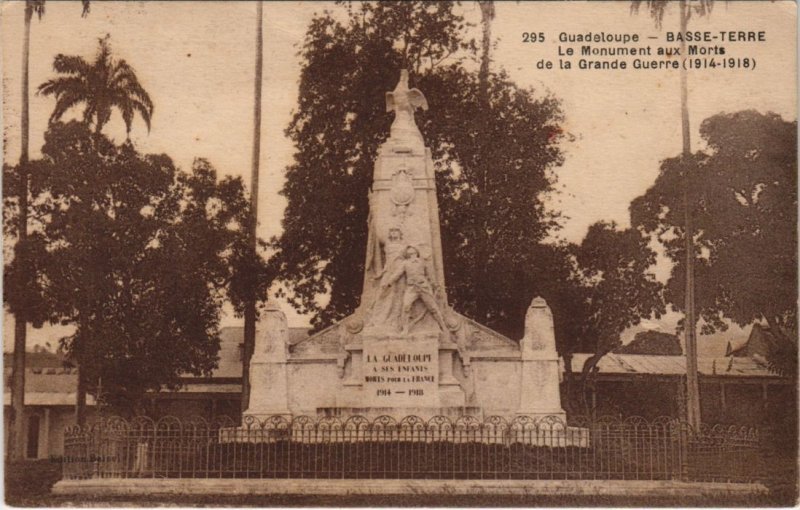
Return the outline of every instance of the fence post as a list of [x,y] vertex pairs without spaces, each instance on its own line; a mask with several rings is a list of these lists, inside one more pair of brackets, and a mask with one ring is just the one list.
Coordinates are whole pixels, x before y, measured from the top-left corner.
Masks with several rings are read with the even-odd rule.
[[679,424],[679,445],[680,467],[680,477],[682,481],[689,481],[689,428],[686,422],[681,421]]

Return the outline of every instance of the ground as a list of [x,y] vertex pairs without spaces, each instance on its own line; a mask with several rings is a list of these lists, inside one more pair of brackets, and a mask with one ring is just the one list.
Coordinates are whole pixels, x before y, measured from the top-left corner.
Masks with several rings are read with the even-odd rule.
[[390,496],[273,496],[199,496],[187,495],[156,498],[144,495],[140,497],[98,498],[56,496],[50,495],[50,488],[61,477],[61,467],[57,461],[43,460],[6,464],[6,486],[5,500],[8,505],[23,507],[44,507],[84,506],[97,507],[122,506],[210,506],[233,507],[304,506],[354,507],[405,506],[409,507],[426,506],[515,507],[598,506],[613,507],[698,506],[712,507],[793,506],[797,498],[791,490],[777,488],[767,497],[692,498],[631,498],[609,497],[461,496],[426,496],[416,495]]

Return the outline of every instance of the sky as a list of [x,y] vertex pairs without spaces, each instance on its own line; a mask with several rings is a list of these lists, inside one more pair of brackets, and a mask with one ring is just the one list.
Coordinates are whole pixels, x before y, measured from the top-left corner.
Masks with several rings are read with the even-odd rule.
[[[559,33],[613,32],[658,37],[653,45],[675,46],[664,42],[664,32],[677,27],[677,10],[672,6],[658,31],[645,11],[635,16],[626,2],[497,2],[492,32],[495,40],[493,70],[505,69],[517,84],[561,99],[566,117],[565,130],[573,136],[563,146],[567,161],[557,171],[559,191],[550,204],[566,215],[558,238],[579,243],[590,224],[603,219],[628,227],[628,204],[653,184],[661,160],[679,153],[681,148],[678,71],[595,71],[536,69],[538,59],[558,60]],[[187,170],[195,157],[208,158],[221,174],[241,175],[249,181],[251,145],[256,3],[252,2],[92,2],[89,16],[82,19],[80,2],[48,2],[42,21],[34,20],[31,31],[30,80],[32,89],[53,76],[52,61],[57,53],[94,57],[98,38],[110,34],[113,53],[131,64],[156,105],[150,133],[139,119],[134,122],[132,139],[141,152],[166,153]],[[758,63],[755,70],[691,71],[689,78],[689,103],[693,141],[698,148],[700,121],[714,114],[751,108],[778,113],[786,119],[796,119],[796,8],[794,2],[742,2],[717,2],[710,17],[691,20],[691,30],[765,30],[768,42],[759,44],[729,43],[729,55],[754,57]],[[264,42],[263,120],[259,197],[259,234],[265,238],[279,234],[285,200],[279,196],[286,166],[292,162],[293,146],[283,133],[296,106],[301,61],[296,52],[315,13],[340,9],[329,2],[264,2]],[[15,163],[19,153],[20,76],[24,2],[2,2],[2,49],[4,158]],[[31,157],[37,157],[54,99],[31,94]],[[481,17],[477,4],[465,2],[461,13],[476,25]],[[122,141],[125,128],[117,114],[105,132]],[[523,43],[523,32],[545,32],[544,44]],[[291,326],[304,326],[308,321],[284,305]],[[677,318],[675,314],[651,325],[669,332]],[[13,321],[4,320],[4,339],[8,344]],[[239,325],[241,321],[227,315],[224,325]],[[669,267],[662,262],[656,270],[662,278]],[[34,343],[53,333],[34,333]]]

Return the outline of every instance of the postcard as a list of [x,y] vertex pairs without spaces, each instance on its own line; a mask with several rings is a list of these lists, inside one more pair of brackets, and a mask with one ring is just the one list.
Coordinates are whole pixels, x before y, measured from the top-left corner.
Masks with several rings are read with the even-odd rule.
[[27,0],[2,3],[5,491],[9,505],[354,506],[683,506],[794,505],[797,500],[797,3],[793,2],[687,0],[462,2],[313,1],[51,2]]

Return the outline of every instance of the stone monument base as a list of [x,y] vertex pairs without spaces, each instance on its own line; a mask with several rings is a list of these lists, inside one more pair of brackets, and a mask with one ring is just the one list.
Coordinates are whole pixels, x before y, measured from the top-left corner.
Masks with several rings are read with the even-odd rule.
[[[244,443],[257,444],[287,442],[302,444],[361,443],[473,443],[505,445],[516,444],[543,447],[579,447],[586,448],[590,446],[590,434],[587,428],[566,426],[556,417],[550,417],[539,420],[516,420],[510,425],[498,416],[484,420],[479,418],[480,408],[438,409],[417,409],[418,413],[396,418],[380,411],[392,412],[392,409],[360,408],[349,409],[333,408],[326,411],[322,409],[316,420],[306,416],[292,418],[288,415],[261,416],[247,416],[243,426],[222,428],[219,432],[219,443]],[[350,411],[355,414],[341,414],[342,411]],[[449,412],[452,418],[447,417],[443,412]],[[472,417],[467,412],[476,413]]]
[[453,422],[464,416],[469,416],[482,420],[484,416],[483,409],[479,407],[463,406],[450,406],[446,407],[411,407],[407,408],[385,407],[349,407],[317,408],[317,417],[334,417],[343,421],[352,416],[363,416],[371,421],[382,416],[389,416],[398,422],[409,416],[415,416],[427,421],[436,416],[446,417]]
[[589,429],[576,427],[568,427],[562,430],[512,433],[507,436],[493,436],[475,437],[468,434],[451,433],[435,430],[428,433],[390,429],[362,430],[344,434],[336,434],[324,430],[317,433],[309,433],[299,430],[247,428],[248,427],[232,427],[219,430],[219,443],[247,443],[251,444],[274,443],[282,441],[305,444],[321,444],[367,442],[385,443],[389,442],[438,443],[474,443],[503,445],[508,443],[541,447],[571,447],[586,448],[590,447]]

